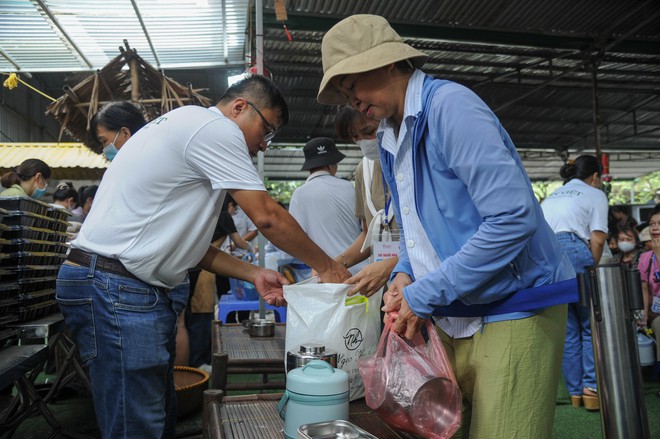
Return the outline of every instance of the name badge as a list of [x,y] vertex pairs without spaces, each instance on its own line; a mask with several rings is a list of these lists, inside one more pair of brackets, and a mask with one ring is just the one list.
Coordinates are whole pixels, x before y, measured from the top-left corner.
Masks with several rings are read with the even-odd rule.
[[651,309],[653,313],[660,314],[660,296],[653,296],[653,300],[652,304]]
[[372,262],[377,262],[386,259],[398,256],[399,241],[376,241],[372,243],[372,256],[371,254]]

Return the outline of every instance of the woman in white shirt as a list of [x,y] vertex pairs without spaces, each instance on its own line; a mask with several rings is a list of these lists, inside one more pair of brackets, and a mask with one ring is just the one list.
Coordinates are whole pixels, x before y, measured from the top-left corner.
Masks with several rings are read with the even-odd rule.
[[[590,155],[583,155],[561,167],[560,175],[566,183],[550,195],[541,205],[546,220],[556,234],[560,244],[578,273],[585,271],[585,267],[599,263],[607,237],[608,199],[602,191],[601,167],[597,158]],[[568,306],[568,320],[562,365],[562,371],[573,406],[579,408],[583,402],[587,410],[599,410],[589,311],[588,307],[573,303]]]

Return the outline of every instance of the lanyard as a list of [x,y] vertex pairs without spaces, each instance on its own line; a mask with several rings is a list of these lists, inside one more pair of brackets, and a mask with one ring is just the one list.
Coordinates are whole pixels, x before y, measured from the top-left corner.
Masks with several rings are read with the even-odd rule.
[[386,227],[389,223],[389,209],[392,200],[391,195],[384,176],[382,172],[381,171],[381,176],[382,180],[384,195],[385,199],[384,216],[383,222]]

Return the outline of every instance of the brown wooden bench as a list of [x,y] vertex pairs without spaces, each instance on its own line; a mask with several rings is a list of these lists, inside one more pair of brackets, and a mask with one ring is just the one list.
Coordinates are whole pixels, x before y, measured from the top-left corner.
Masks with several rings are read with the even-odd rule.
[[[218,390],[206,390],[204,396],[203,439],[282,439],[283,435],[284,423],[278,414],[278,403],[282,394],[266,394],[233,396],[223,397],[223,392]],[[396,432],[388,426],[365,404],[364,399],[360,399],[349,404],[349,421],[380,439],[400,439],[414,437],[404,433]]]
[[[246,328],[239,324],[224,324],[217,320],[213,322],[212,333],[212,359],[211,388],[225,391],[234,390],[258,390],[285,389],[285,381],[269,381],[268,376],[272,374],[285,374],[284,358],[285,334],[285,323],[275,324],[275,337],[249,337]],[[261,374],[263,379],[259,382],[227,383],[227,376],[231,374]]]

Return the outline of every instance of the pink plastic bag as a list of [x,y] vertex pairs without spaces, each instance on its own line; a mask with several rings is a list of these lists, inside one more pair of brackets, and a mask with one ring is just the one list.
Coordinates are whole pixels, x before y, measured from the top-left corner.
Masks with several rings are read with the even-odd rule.
[[427,344],[419,331],[412,343],[399,336],[392,328],[393,320],[386,323],[375,354],[361,359],[358,364],[365,387],[365,397],[367,405],[372,409],[391,427],[432,439],[443,439],[450,438],[460,426],[461,394],[442,344],[433,324],[429,320],[426,327],[430,338]]

